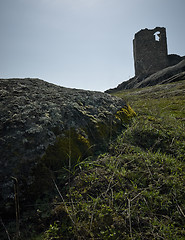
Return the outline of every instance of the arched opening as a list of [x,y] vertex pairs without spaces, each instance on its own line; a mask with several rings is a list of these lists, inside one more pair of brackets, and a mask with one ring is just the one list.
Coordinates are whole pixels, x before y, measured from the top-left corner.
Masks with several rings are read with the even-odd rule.
[[160,33],[161,35],[160,31],[158,31],[154,33],[155,41],[160,41]]

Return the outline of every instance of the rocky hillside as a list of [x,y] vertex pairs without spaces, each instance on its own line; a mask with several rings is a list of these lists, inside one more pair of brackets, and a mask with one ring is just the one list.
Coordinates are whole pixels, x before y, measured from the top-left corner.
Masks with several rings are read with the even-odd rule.
[[106,92],[108,93],[112,93],[126,89],[139,88],[141,88],[149,86],[153,86],[155,85],[169,83],[174,82],[185,79],[185,60],[182,60],[181,62],[175,65],[161,70],[149,76],[135,77],[132,78],[127,81],[125,81],[120,84],[115,88],[107,90]]
[[[66,239],[72,240],[81,239],[122,239],[131,240],[145,239],[149,240],[158,239],[184,239],[185,233],[185,136],[185,80],[138,89],[125,90],[117,92],[115,97],[106,94],[62,88],[37,79],[28,79],[20,80],[2,80],[1,91],[2,97],[0,102],[2,111],[1,136],[1,142],[4,138],[4,150],[9,158],[1,159],[1,174],[5,178],[1,178],[1,198],[0,239],[6,240],[11,239],[43,240]],[[129,123],[125,124],[134,113],[132,109],[125,103],[125,99],[138,114]],[[41,127],[35,129],[43,129],[46,131],[33,131],[36,125]],[[44,148],[37,148],[42,142],[47,143]],[[18,178],[18,184],[12,180],[11,176]],[[17,185],[19,190],[15,198],[14,193]],[[15,200],[19,201],[19,211],[16,207]],[[12,116],[17,113],[17,123]],[[20,141],[26,137],[26,145]],[[9,124],[5,124],[5,114]],[[1,155],[5,156],[2,148]],[[19,213],[17,219],[15,212]],[[17,124],[22,120],[22,124]]]
[[[36,178],[42,176],[44,170],[39,166],[44,164],[45,168],[52,170],[57,170],[65,166],[70,167],[77,162],[98,151],[100,151],[108,144],[109,140],[123,128],[124,124],[134,112],[126,104],[124,100],[100,92],[96,92],[66,88],[54,85],[38,79],[0,79],[0,159],[1,215],[6,218],[8,214],[13,212],[13,195],[14,193],[12,176],[18,179],[21,191],[20,195],[23,200],[29,196],[28,191],[31,191],[32,197],[38,198],[37,193],[41,194],[43,189],[37,185],[41,180]],[[44,174],[49,173],[45,170]]]
[[[115,94],[127,100],[137,113],[137,115],[120,135],[111,144],[107,152],[77,166],[72,186],[65,196],[64,201],[60,198],[53,208],[52,215],[49,228],[39,236],[41,240],[66,239],[104,239],[117,240],[121,239],[130,240],[157,240],[161,239],[170,240],[185,240],[185,234],[185,130],[185,82],[184,80],[172,83],[160,85],[140,89],[124,90]],[[34,240],[38,240],[38,236]]]

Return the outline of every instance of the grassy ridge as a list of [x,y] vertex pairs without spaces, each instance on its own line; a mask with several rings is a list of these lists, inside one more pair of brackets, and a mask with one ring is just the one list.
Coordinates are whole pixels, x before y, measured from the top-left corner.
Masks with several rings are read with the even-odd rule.
[[132,121],[127,128],[115,141],[110,144],[109,151],[99,156],[95,159],[89,159],[76,165],[72,174],[74,174],[74,179],[69,190],[60,205],[53,209],[52,214],[52,223],[46,232],[36,239],[52,240],[57,239],[133,239],[137,240],[142,239],[185,239],[185,80],[174,84],[160,85],[148,88],[122,91],[114,94],[127,100],[131,107],[136,111],[137,115]]

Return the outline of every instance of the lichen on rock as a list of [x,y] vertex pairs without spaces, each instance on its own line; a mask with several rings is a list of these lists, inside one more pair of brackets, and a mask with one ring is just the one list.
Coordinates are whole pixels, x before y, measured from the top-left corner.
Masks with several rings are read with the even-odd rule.
[[117,135],[129,118],[134,115],[130,108],[123,99],[118,98],[105,93],[99,92],[65,88],[44,81],[39,79],[0,79],[0,115],[1,119],[0,128],[0,153],[1,157],[0,164],[0,168],[1,198],[4,203],[12,193],[12,184],[11,175],[21,179],[25,180],[27,188],[37,182],[36,177],[39,176],[39,170],[43,175],[50,171],[55,171],[67,166],[69,159],[71,165],[105,148],[111,138]]

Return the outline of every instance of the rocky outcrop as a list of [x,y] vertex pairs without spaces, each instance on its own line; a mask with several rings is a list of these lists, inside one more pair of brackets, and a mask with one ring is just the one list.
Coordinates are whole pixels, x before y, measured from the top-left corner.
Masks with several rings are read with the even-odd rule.
[[[79,161],[90,154],[103,148],[109,141],[111,137],[119,132],[123,127],[123,122],[127,120],[134,112],[129,108],[123,100],[104,93],[73,89],[66,88],[54,85],[38,79],[0,79],[0,157],[0,172],[1,194],[0,198],[4,201],[13,194],[11,176],[19,178],[22,173],[27,186],[33,183],[30,173],[38,164],[41,159],[48,169],[57,169],[62,168],[62,164],[70,158],[70,161]],[[36,175],[40,175],[38,167]]]
[[140,88],[148,86],[153,86],[159,84],[169,83],[177,81],[182,80],[185,78],[185,59],[178,64],[164,69],[159,71],[158,72],[153,74],[135,85],[134,88]]
[[111,93],[119,91],[126,89],[137,88],[141,88],[149,86],[153,86],[159,84],[169,83],[177,81],[184,80],[185,78],[185,59],[179,63],[173,66],[168,67],[157,72],[147,77],[134,77],[132,78],[127,81],[123,82],[116,87],[117,88],[107,90],[106,93]]

